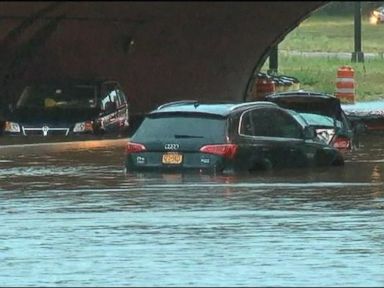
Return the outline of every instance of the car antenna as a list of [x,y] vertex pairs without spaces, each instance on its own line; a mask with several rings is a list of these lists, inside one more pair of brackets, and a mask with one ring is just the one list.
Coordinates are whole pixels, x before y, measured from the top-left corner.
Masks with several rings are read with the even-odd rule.
[[200,105],[199,102],[195,101],[197,102],[193,102],[195,103],[193,104],[195,108],[195,109]]

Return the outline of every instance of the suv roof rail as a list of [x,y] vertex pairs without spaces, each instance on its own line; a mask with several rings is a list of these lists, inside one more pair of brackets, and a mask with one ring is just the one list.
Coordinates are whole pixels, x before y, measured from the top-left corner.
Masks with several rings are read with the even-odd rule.
[[277,92],[267,95],[268,96],[272,96],[272,97],[276,95],[306,95],[311,96],[309,95],[324,96],[329,96],[334,97],[334,95],[329,94],[325,92],[315,91],[304,90],[300,89],[301,90],[294,90],[282,92]]
[[266,101],[254,101],[252,102],[246,102],[237,104],[232,107],[231,108],[232,111],[237,109],[255,105],[262,105],[271,106],[275,107],[278,106],[277,104],[272,102]]
[[180,101],[175,101],[163,104],[159,106],[158,106],[157,110],[158,110],[162,109],[166,107],[179,105],[188,104],[196,104],[200,103],[196,100],[178,100]]

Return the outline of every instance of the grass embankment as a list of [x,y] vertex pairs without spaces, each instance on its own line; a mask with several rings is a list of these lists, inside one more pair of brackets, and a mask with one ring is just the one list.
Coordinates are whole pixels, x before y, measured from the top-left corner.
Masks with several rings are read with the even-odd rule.
[[[348,65],[353,67],[355,71],[357,101],[362,100],[362,101],[373,100],[380,98],[384,98],[384,24],[373,25],[369,23],[369,19],[362,18],[362,50],[365,55],[365,59],[364,63],[357,63],[351,62],[351,57],[347,58],[343,58],[332,56],[317,57],[299,56],[295,56],[290,53],[294,51],[303,52],[343,52],[352,53],[354,50],[354,24],[353,17],[342,17],[320,16],[313,15],[303,22],[295,29],[290,33],[286,37],[279,45],[279,60],[278,74],[294,76],[300,80],[302,89],[306,89],[325,92],[333,94],[335,90],[336,75],[338,67],[344,65]],[[263,73],[268,70],[268,62],[267,60],[262,69]],[[374,58],[368,57],[369,52],[378,55]]]

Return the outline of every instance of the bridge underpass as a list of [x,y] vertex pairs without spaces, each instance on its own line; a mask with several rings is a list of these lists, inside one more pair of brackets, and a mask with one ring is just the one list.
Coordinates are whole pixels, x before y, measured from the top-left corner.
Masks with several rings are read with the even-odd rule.
[[131,114],[141,114],[167,101],[183,99],[212,100],[243,100],[246,96],[248,84],[254,72],[258,70],[268,56],[270,48],[284,39],[284,37],[315,10],[325,5],[328,1],[234,2],[58,2],[19,2],[0,2],[0,59],[1,101],[3,107],[18,96],[25,81],[67,77],[78,78],[105,78],[118,80],[122,85],[129,99]]

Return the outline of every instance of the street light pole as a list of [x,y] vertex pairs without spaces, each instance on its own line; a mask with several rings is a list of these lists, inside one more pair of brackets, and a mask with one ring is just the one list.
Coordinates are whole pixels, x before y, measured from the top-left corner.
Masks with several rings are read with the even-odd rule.
[[269,56],[269,67],[268,74],[277,74],[278,70],[278,45],[276,44],[271,48]]
[[355,50],[352,54],[352,58],[351,61],[354,62],[364,62],[364,55],[362,51],[361,50],[361,3],[360,1],[356,1],[354,5],[355,5],[354,12],[354,44]]

